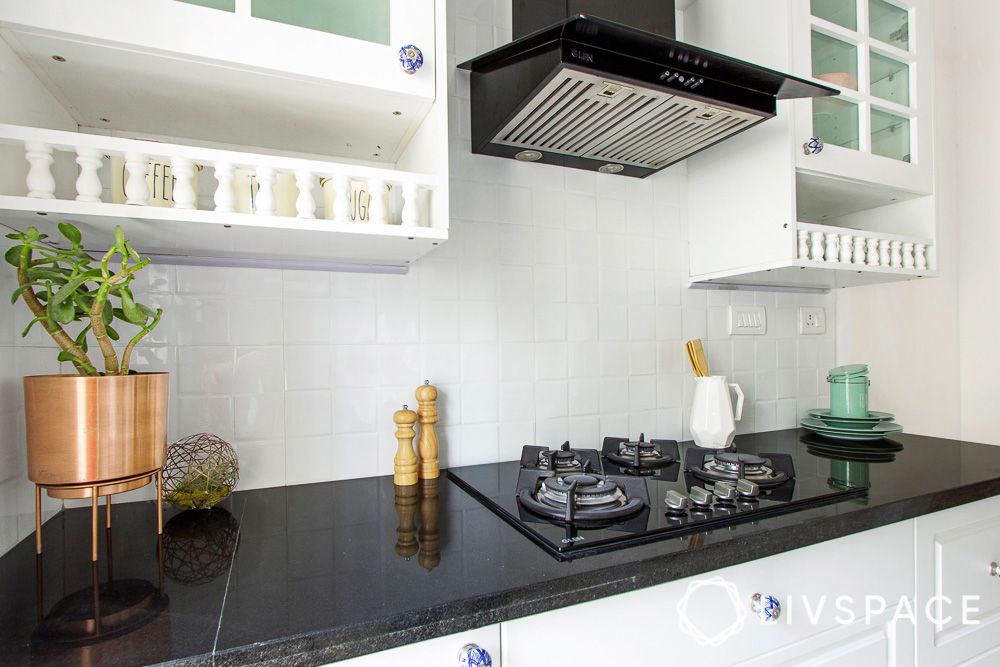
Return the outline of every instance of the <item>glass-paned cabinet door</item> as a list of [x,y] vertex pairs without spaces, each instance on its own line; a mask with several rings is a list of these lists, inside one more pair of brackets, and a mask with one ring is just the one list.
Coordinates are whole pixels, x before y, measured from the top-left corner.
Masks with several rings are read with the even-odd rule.
[[869,0],[869,34],[874,39],[903,50],[909,50],[909,9],[892,3],[886,0]]
[[251,16],[265,19],[386,45],[390,44],[390,0],[251,0]]
[[905,162],[911,162],[910,147],[910,120],[906,117],[898,115],[872,107],[871,112],[871,150],[874,154]]
[[812,34],[812,73],[813,77],[838,86],[858,90],[858,49],[856,44],[836,38],[814,30]]
[[908,63],[883,55],[872,50],[869,57],[870,69],[870,91],[873,96],[904,106],[910,106],[910,75]]
[[235,8],[236,0],[178,0],[181,2],[229,12],[235,12]]
[[857,31],[857,21],[858,17],[857,0],[811,0],[811,15],[826,20],[853,31]]
[[860,126],[858,104],[850,101],[833,97],[821,97],[812,99],[813,107],[813,130],[816,135],[822,137],[826,144],[857,150],[860,148]]
[[[933,99],[930,88],[933,59],[929,0],[808,0],[788,0],[793,9],[795,71],[836,89],[839,95],[796,102],[796,128],[804,147],[798,159],[799,167],[834,172],[845,177],[879,181],[923,191],[930,189],[931,129],[929,117]],[[819,137],[821,142],[809,142],[811,136]]]

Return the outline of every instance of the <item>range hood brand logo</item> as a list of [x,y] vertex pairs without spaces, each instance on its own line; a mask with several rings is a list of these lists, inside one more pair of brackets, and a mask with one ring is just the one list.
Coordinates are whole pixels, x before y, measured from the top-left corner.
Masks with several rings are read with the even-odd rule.
[[593,54],[577,49],[571,49],[570,54],[573,58],[589,63],[594,63],[594,58]]

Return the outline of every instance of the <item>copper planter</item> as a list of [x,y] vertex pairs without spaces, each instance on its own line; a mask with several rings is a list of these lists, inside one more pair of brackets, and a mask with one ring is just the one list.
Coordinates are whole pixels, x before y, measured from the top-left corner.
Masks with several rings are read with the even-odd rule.
[[[35,484],[46,488],[50,496],[60,498],[90,498],[94,488],[99,488],[99,495],[109,495],[145,485],[151,478],[124,480],[130,477],[159,470],[165,464],[169,375],[165,373],[142,373],[126,376],[98,376],[46,375],[24,377],[28,477]],[[115,480],[123,480],[118,484],[106,484]]]

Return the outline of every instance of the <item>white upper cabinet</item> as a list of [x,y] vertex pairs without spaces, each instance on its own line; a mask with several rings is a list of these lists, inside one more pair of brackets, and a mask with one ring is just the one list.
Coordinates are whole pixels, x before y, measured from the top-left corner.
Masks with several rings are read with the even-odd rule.
[[929,277],[937,274],[935,205],[933,191],[933,41],[930,3],[926,0],[694,0],[682,7],[683,40],[835,88],[838,95],[778,101],[777,116],[687,161],[691,284],[704,286],[723,284],[827,290],[833,288]]
[[[435,1],[431,0],[105,0],[93,3],[76,0],[0,0],[0,33],[84,127],[111,128],[167,136],[381,162],[396,162],[435,100]],[[407,44],[422,50],[424,65],[412,75],[402,70],[397,54]]]
[[[72,134],[43,128],[0,125],[0,143],[23,147],[24,158],[4,167],[27,172],[23,188],[0,190],[1,227],[17,229],[68,219],[82,228],[91,243],[102,244],[120,224],[143,252],[169,263],[240,264],[400,272],[448,239],[448,146],[445,0],[0,0],[0,34],[82,130]],[[74,183],[65,172],[79,174]]]
[[[927,0],[800,0],[792,3],[793,74],[829,85],[840,91],[840,95],[795,102],[795,132],[803,148],[795,155],[798,170],[880,185],[920,194],[932,193],[933,146],[931,137],[933,36]],[[813,136],[823,142],[822,152],[814,153],[808,144]]]

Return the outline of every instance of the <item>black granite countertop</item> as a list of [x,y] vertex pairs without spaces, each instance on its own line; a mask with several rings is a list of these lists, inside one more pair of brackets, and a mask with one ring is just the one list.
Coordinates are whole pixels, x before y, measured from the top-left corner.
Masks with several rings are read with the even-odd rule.
[[[896,522],[1000,493],[1000,447],[902,434],[894,439],[903,445],[894,462],[870,464],[871,491],[867,497],[702,534],[565,562],[555,560],[442,476],[435,489],[414,487],[398,496],[391,476],[238,492],[212,511],[170,513],[163,541],[156,541],[153,503],[125,503],[115,506],[110,554],[103,541],[96,569],[90,563],[89,509],[68,510],[43,526],[44,556],[36,560],[31,536],[0,558],[0,663],[65,665],[214,664],[321,664],[670,581]],[[807,453],[804,432],[793,430],[739,437],[737,447],[795,453],[798,467],[814,465],[813,474],[829,474],[831,460]],[[99,639],[92,638],[95,578],[102,622]],[[585,588],[579,585],[581,573],[590,573]]]

